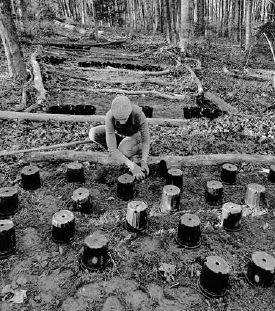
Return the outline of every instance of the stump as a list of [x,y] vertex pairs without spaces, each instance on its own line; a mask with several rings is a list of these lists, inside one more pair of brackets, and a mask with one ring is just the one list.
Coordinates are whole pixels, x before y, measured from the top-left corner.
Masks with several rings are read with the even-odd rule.
[[22,169],[21,173],[22,185],[24,190],[35,190],[41,187],[41,183],[39,169],[38,167],[29,165],[31,166],[26,166]]
[[108,240],[104,235],[97,231],[92,234],[86,237],[84,241],[84,246],[82,254],[80,261],[80,266],[82,269],[86,269],[91,271],[104,269],[107,264],[108,260]]
[[84,183],[85,181],[84,172],[84,168],[82,164],[77,162],[72,162],[67,165],[66,177],[68,182],[75,182]]
[[178,210],[179,209],[180,199],[180,189],[177,187],[173,185],[168,185],[164,186],[162,195],[161,204],[160,208],[161,212],[166,213],[172,213]]
[[253,183],[247,185],[247,189],[245,199],[245,204],[249,206],[251,208],[259,208],[261,202],[264,201],[265,197],[265,187],[261,185]]
[[271,165],[270,168],[269,174],[268,176],[268,180],[273,183],[275,183],[275,165]]
[[60,210],[60,211],[54,214],[52,218],[52,238],[55,243],[63,244],[67,244],[72,242],[74,240],[75,232],[75,220],[74,215],[71,211],[65,210]]
[[126,228],[127,230],[136,232],[143,231],[146,229],[147,225],[147,209],[148,207],[146,203],[141,201],[132,201],[130,202],[129,202],[127,207],[126,222]]
[[0,188],[0,219],[4,219],[9,217],[15,215],[18,210],[18,192],[17,188],[13,187],[3,187],[5,188]]
[[167,178],[166,183],[169,185],[173,185],[177,186],[180,190],[182,190],[183,180],[183,173],[180,169],[174,168],[172,168],[168,170]]
[[268,287],[272,286],[273,283],[275,278],[275,258],[265,252],[259,251],[252,253],[251,261],[248,264],[247,268],[246,277],[249,283],[253,285],[264,287]]
[[188,213],[181,216],[180,221],[178,227],[177,237],[176,240],[179,245],[186,248],[190,248],[190,249],[199,247],[201,244],[201,234],[200,221],[199,217],[193,214],[188,214]]
[[209,205],[218,205],[222,204],[223,196],[223,186],[221,182],[214,180],[207,182],[206,187],[205,195],[206,201]]
[[12,220],[8,219],[2,219],[4,220],[0,220],[0,259],[5,259],[14,254],[16,250],[16,238],[14,225]]
[[228,282],[229,278],[230,268],[228,264],[225,260],[220,257],[216,256],[208,256],[203,266],[198,283],[198,287],[205,296],[211,298],[218,298],[224,296],[227,292]]
[[237,166],[234,165],[229,163],[227,163],[222,166],[221,175],[221,179],[224,183],[229,184],[235,184],[236,182],[237,173],[238,169]]
[[152,118],[153,116],[153,107],[147,106],[142,106],[142,110],[146,117],[147,118]]
[[92,211],[93,205],[89,190],[85,188],[78,188],[73,192],[73,196],[72,196],[74,211],[84,213],[90,214]]
[[222,220],[223,228],[228,231],[237,231],[241,230],[242,210],[242,209],[241,205],[238,205],[231,202],[229,202],[224,204],[223,203],[222,212]]
[[134,182],[135,180],[133,176],[128,174],[124,174],[118,177],[117,186],[117,197],[123,200],[132,200],[135,194],[135,184]]

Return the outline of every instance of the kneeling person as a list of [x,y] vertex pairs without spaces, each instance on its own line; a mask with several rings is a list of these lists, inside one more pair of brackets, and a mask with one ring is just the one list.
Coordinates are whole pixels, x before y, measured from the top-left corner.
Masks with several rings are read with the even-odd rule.
[[[111,105],[111,109],[107,113],[105,117],[105,125],[96,126],[91,128],[89,134],[90,139],[100,144],[108,150],[113,158],[121,163],[125,164],[129,168],[133,175],[138,180],[145,178],[145,174],[149,174],[149,169],[147,163],[150,146],[150,140],[148,124],[147,120],[141,108],[136,105],[131,103],[128,97],[120,95],[115,97]],[[140,153],[142,154],[141,167],[128,158]]]

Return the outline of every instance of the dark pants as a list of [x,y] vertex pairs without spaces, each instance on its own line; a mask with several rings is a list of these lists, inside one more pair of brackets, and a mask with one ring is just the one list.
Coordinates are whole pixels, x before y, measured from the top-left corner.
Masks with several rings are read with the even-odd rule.
[[[120,135],[116,134],[117,145],[119,150],[128,158],[139,153],[140,153],[142,146],[140,133],[139,132],[131,136],[128,136],[124,137]],[[105,125],[98,125],[100,126],[93,127],[90,129],[89,134],[89,138],[103,146],[106,150],[108,149],[106,141],[106,134]]]

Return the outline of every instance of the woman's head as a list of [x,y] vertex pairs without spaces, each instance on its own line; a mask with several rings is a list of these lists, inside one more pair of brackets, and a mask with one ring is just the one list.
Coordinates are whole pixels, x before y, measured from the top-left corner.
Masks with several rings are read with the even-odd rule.
[[132,111],[132,105],[128,97],[123,95],[117,95],[112,102],[111,107],[112,114],[115,119],[121,124],[125,124],[127,121]]

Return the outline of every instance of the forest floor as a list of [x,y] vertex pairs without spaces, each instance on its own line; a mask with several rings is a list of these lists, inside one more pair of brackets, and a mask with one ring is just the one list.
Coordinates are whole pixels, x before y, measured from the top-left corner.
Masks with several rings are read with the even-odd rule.
[[[67,183],[66,178],[66,163],[38,163],[43,181],[42,187],[34,191],[23,191],[20,180],[20,172],[26,164],[21,155],[0,158],[0,186],[17,186],[19,191],[20,210],[13,218],[16,230],[17,250],[13,256],[0,262],[0,311],[32,310],[37,311],[61,310],[65,311],[104,310],[146,311],[215,310],[275,310],[275,287],[259,288],[251,286],[246,280],[243,273],[254,251],[265,251],[275,257],[275,185],[267,181],[266,167],[244,162],[238,164],[239,172],[236,185],[230,186],[226,185],[224,191],[224,202],[231,201],[243,205],[247,184],[255,182],[266,186],[266,202],[256,214],[244,208],[245,215],[240,233],[228,233],[220,227],[221,206],[211,207],[204,200],[205,181],[220,178],[220,166],[205,166],[183,167],[184,179],[179,213],[164,216],[159,210],[160,199],[165,181],[156,169],[152,167],[150,176],[142,183],[137,184],[138,193],[135,199],[145,201],[149,208],[149,226],[143,234],[137,234],[127,231],[123,226],[127,204],[116,196],[116,179],[126,169],[84,162],[86,183]],[[223,65],[230,69],[242,69],[245,63],[245,53],[237,46],[225,42],[210,43],[206,40],[200,40],[193,47],[193,57],[202,61],[202,68],[198,74],[204,88],[217,94],[240,112],[249,116],[223,116],[213,120],[202,118],[191,119],[187,127],[150,126],[152,140],[151,155],[189,155],[232,152],[275,155],[275,135],[274,114],[265,110],[275,102],[275,95],[271,83],[233,78],[223,73]],[[197,90],[187,71],[178,72],[160,77],[162,84],[135,83],[127,85],[105,81],[95,81],[96,73],[85,72],[77,66],[76,58],[90,56],[89,52],[74,52],[60,64],[48,64],[42,56],[40,63],[48,97],[41,110],[45,112],[51,104],[75,103],[94,104],[97,114],[106,114],[114,94],[93,94],[89,88],[117,88],[131,90],[156,90],[168,94],[187,94],[185,101],[174,101],[148,96],[128,96],[139,105],[148,105],[154,108],[153,116],[157,118],[183,118],[182,108],[189,104]],[[44,122],[1,120],[0,142],[2,150],[13,150],[86,139],[91,124],[50,121]],[[92,215],[76,214],[76,238],[73,243],[60,249],[51,239],[51,220],[54,213],[62,209],[73,210],[71,197],[74,190],[80,187],[87,187],[91,192],[95,211]],[[231,268],[228,294],[222,299],[207,299],[198,291],[196,286],[204,260],[208,255],[219,255],[228,262]],[[96,230],[103,232],[109,240],[110,263],[104,271],[91,273],[79,269],[78,261],[84,238]],[[167,66],[173,65],[172,51],[165,47],[165,42],[159,37],[137,35],[134,39],[120,47],[119,54],[144,53],[141,59]],[[178,247],[174,240],[180,216],[187,212],[196,213],[200,218],[203,237],[202,245],[197,250],[187,250]],[[1,48],[0,78],[1,110],[12,110],[21,102],[21,90],[8,76],[4,53]],[[268,46],[260,45],[253,50],[250,66],[254,68],[275,69]],[[158,271],[163,262],[175,266],[174,280],[163,278]],[[27,60],[36,47],[24,46],[24,54]],[[104,150],[99,147],[90,145],[76,148],[74,150]],[[55,49],[61,59],[63,51]]]

